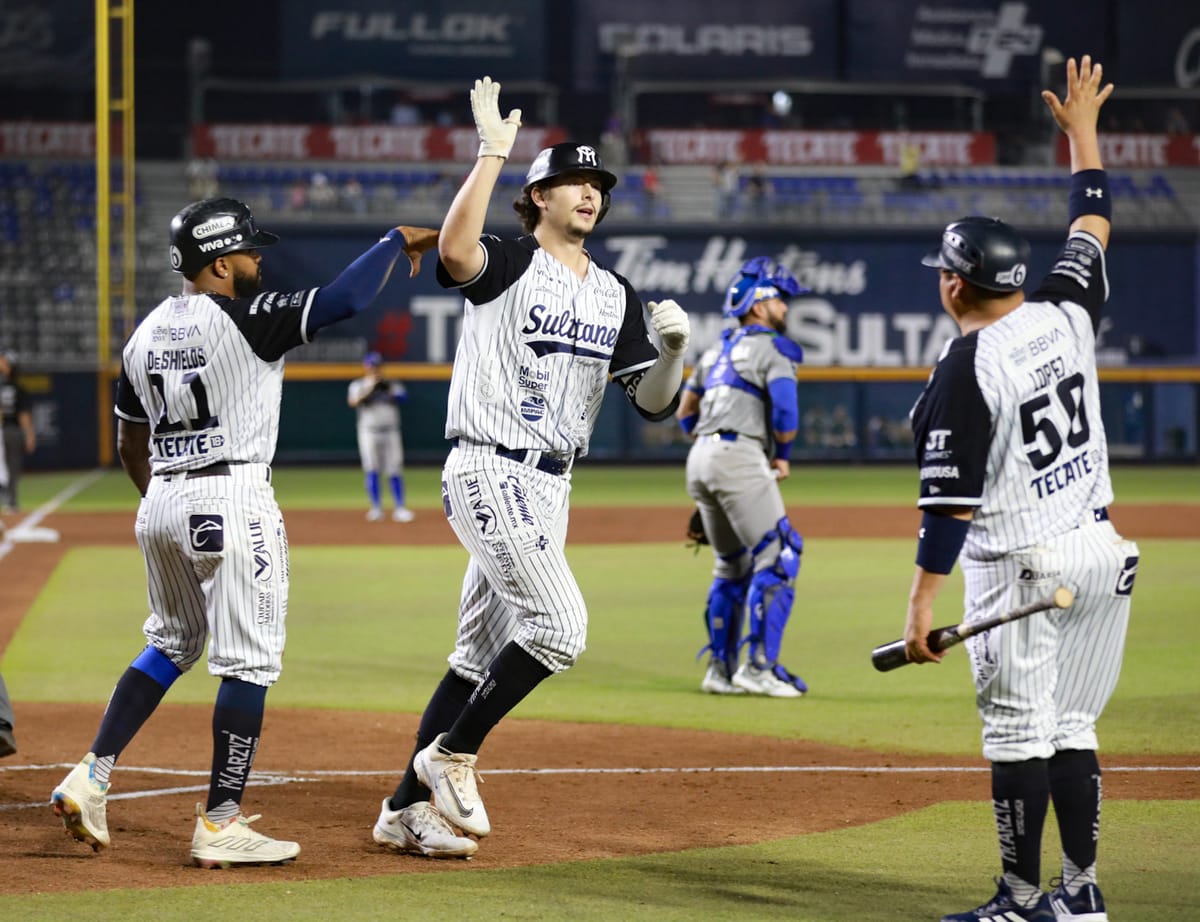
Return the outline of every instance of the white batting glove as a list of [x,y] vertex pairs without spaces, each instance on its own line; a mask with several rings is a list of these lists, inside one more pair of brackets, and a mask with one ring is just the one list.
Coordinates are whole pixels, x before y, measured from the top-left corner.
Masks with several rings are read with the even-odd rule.
[[498,101],[501,85],[486,75],[482,80],[476,80],[470,95],[471,108],[481,142],[477,156],[496,156],[507,159],[515,142],[517,131],[521,124],[521,109],[512,109],[507,118],[501,119]]
[[659,302],[648,302],[648,308],[652,325],[662,342],[663,352],[672,357],[680,356],[687,350],[690,334],[690,325],[687,314],[674,300],[669,299]]

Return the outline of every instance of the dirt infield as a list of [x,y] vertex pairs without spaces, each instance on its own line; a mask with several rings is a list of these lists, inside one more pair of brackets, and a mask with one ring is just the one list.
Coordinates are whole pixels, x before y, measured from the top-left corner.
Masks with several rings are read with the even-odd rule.
[[[978,758],[917,757],[790,741],[695,731],[516,720],[503,723],[487,742],[483,792],[495,829],[468,868],[495,868],[746,843],[872,822],[942,800],[946,790],[940,769],[963,766],[980,769],[959,778],[954,797],[984,800],[989,796],[989,776]],[[108,809],[113,848],[99,856],[65,836],[46,805],[50,791],[93,735],[104,707],[31,703],[15,702],[20,752],[0,763],[0,894],[52,891],[67,870],[75,888],[155,887],[215,883],[213,875],[187,865],[194,804],[205,796],[210,748],[210,707],[164,704],[121,758]],[[369,834],[381,801],[395,783],[416,728],[417,716],[268,708],[256,771],[267,777],[251,786],[246,808],[264,814],[263,832],[302,840],[301,860],[288,867],[239,869],[238,882],[314,879],[464,869],[461,861],[436,862],[393,855],[373,845]],[[52,516],[43,523],[61,533],[59,544],[18,544],[0,563],[0,649],[10,637],[64,553],[73,546],[133,543],[131,515],[72,514]],[[291,544],[430,544],[455,540],[440,514],[427,511],[411,524],[364,525],[359,513],[286,512]],[[680,541],[687,510],[584,509],[572,511],[571,542]],[[802,508],[791,511],[806,537],[912,536],[918,523],[915,509]],[[1147,799],[1197,799],[1200,779],[1195,773],[1126,773],[1110,770],[1105,777],[1106,797]],[[1113,509],[1120,530],[1135,537],[1194,537],[1200,516],[1153,507]],[[1195,765],[1196,756],[1120,758],[1121,765]],[[545,815],[571,816],[571,836],[545,836]],[[697,802],[720,802],[722,811],[680,810],[693,791]],[[929,772],[888,773],[895,766],[921,766]],[[751,767],[777,767],[745,779]],[[585,776],[587,797],[577,796]]]

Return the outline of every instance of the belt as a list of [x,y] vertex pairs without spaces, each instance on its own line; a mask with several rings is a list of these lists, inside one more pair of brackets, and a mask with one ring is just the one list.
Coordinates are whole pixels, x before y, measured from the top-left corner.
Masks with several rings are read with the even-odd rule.
[[710,435],[713,440],[730,441],[736,441],[739,436],[739,432],[732,430],[720,430]]
[[[157,475],[169,478],[180,476],[186,480],[218,476],[229,476],[231,472],[231,465],[243,464],[252,462],[232,461],[220,461],[203,467],[191,469],[184,471],[172,471]],[[270,482],[270,467],[267,468],[266,480]]]
[[1100,522],[1109,521],[1109,513],[1107,507],[1094,509],[1093,512],[1095,522]]
[[[523,449],[510,449],[501,445],[492,447],[496,455],[525,464],[529,464],[539,470],[552,475],[560,476],[568,472],[571,467],[571,461],[561,458],[556,458],[545,454]],[[457,446],[460,440],[454,437],[450,444]]]

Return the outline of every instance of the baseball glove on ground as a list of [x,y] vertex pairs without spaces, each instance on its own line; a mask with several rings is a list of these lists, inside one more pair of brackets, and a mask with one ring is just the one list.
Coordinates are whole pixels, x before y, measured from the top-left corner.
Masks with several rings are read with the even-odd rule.
[[703,522],[699,510],[695,509],[691,515],[686,526],[687,547],[692,548],[694,552],[698,553],[700,546],[710,544],[708,538],[705,532]]

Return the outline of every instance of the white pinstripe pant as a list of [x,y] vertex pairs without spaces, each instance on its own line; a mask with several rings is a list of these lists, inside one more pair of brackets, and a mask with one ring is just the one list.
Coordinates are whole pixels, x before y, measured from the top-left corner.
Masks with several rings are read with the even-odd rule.
[[230,474],[188,479],[181,474],[153,477],[139,509],[134,531],[145,560],[150,613],[143,627],[147,640],[185,672],[199,660],[211,631],[208,668],[213,676],[236,678],[265,687],[275,683],[281,674],[290,573],[286,532],[265,464],[231,465]]
[[462,444],[451,451],[443,470],[443,497],[448,521],[470,556],[462,587],[456,648],[448,660],[457,674],[477,683],[493,658],[512,639],[553,673],[567,670],[585,650],[588,611],[564,552],[569,512],[570,475],[551,475],[523,463],[497,456],[490,447]]
[[966,618],[971,620],[1008,610],[1050,593],[1057,585],[1064,584],[1076,594],[1071,608],[1038,613],[967,640],[977,692],[977,707],[982,719],[983,755],[991,761],[1006,762],[1048,757],[1063,749],[1096,750],[1095,723],[1114,691],[1119,675],[1130,611],[1131,591],[1139,553],[1136,543],[1122,539],[1110,522],[1094,522],[1089,512],[1088,521],[1064,535],[992,562],[960,558],[964,574]]

